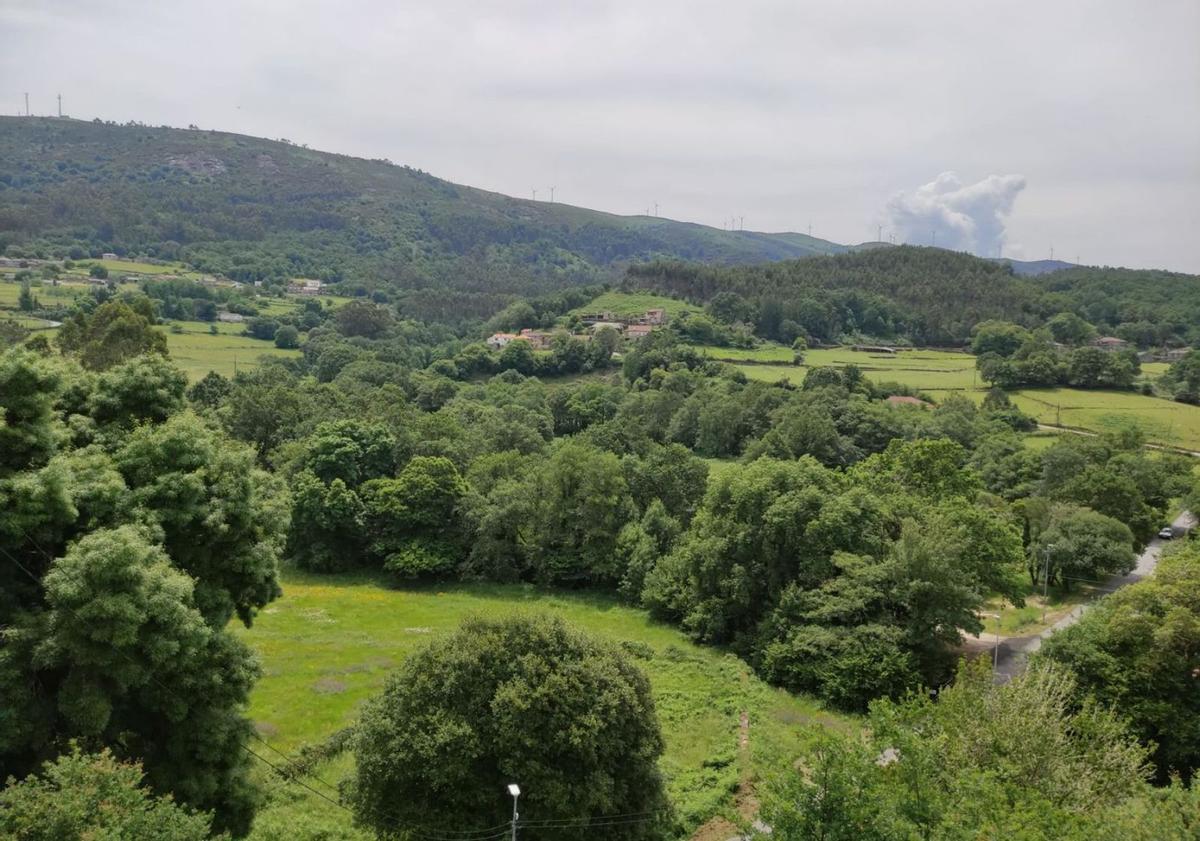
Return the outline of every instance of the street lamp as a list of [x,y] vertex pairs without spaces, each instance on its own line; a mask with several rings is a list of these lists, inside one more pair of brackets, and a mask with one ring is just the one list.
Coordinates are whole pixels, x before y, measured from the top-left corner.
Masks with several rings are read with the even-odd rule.
[[511,783],[507,785],[507,790],[513,799],[513,808],[511,828],[511,835],[512,841],[516,841],[517,837],[517,824],[518,818],[517,803],[520,793],[520,787],[515,783]]

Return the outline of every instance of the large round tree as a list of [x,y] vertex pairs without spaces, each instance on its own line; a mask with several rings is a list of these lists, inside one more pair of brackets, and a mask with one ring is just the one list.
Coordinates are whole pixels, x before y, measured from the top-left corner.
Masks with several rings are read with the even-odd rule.
[[549,617],[516,617],[495,621],[471,618],[458,631],[411,656],[364,711],[355,739],[357,770],[348,792],[359,822],[383,834],[437,829],[461,831],[485,829],[503,824],[512,817],[506,785],[520,784],[521,839],[641,839],[657,837],[667,822],[666,803],[657,763],[663,744],[647,679],[622,652]]
[[183,408],[184,375],[158,356],[135,357],[94,376],[70,361],[15,348],[0,354],[0,779],[26,776],[62,753],[73,740],[88,753],[110,748],[118,759],[140,761],[151,790],[213,815],[213,827],[241,836],[248,831],[259,796],[250,779],[250,757],[242,749],[252,730],[243,713],[259,667],[250,649],[226,628],[234,616],[248,626],[256,612],[279,595],[276,566],[287,523],[286,499],[278,482],[255,468],[254,453]]

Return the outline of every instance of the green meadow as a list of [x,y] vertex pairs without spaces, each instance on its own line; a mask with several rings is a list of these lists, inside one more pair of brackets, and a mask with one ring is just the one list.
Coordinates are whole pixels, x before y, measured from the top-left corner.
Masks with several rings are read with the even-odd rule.
[[[809,367],[857,365],[872,382],[898,382],[919,390],[939,401],[956,392],[981,402],[988,388],[976,377],[974,357],[966,353],[930,350],[902,350],[893,355],[854,351],[846,348],[816,349],[805,353],[805,365],[768,364],[782,352],[792,353],[775,345],[748,350],[707,347],[700,348],[708,355],[733,362],[748,378],[770,382],[786,381],[796,384],[802,383]],[[1016,405],[1042,423],[1100,433],[1138,425],[1153,443],[1200,451],[1200,408],[1130,391],[1111,391],[1058,388],[1020,390],[1010,394]],[[1147,376],[1156,377],[1166,370],[1166,363],[1148,363],[1142,367]]]
[[[542,611],[556,615],[591,633],[626,647],[648,675],[667,747],[661,764],[678,817],[681,838],[715,815],[735,816],[734,794],[740,782],[755,781],[790,768],[823,727],[855,727],[852,719],[825,711],[814,701],[771,688],[757,679],[743,661],[720,650],[693,645],[681,632],[651,620],[647,614],[600,595],[539,589],[529,585],[462,585],[391,589],[382,580],[365,575],[313,576],[291,571],[284,576],[284,596],[261,613],[251,629],[237,632],[258,654],[264,671],[247,711],[261,736],[274,748],[293,756],[303,745],[313,745],[355,722],[360,704],[380,690],[388,674],[413,650],[456,627],[465,616],[501,617],[516,612]],[[347,814],[332,805],[263,771],[271,795],[251,837],[260,841],[298,837],[366,838],[348,829]],[[315,767],[315,776],[333,786],[353,770],[351,757],[343,756]],[[749,715],[749,748],[738,751],[741,713]],[[277,762],[279,757],[260,745],[256,749]]]
[[217,323],[218,335],[212,335],[207,322],[173,322],[185,328],[183,333],[173,333],[165,326],[160,327],[167,335],[168,348],[172,361],[184,371],[192,382],[200,379],[211,370],[230,378],[238,370],[255,367],[263,356],[287,358],[300,356],[300,350],[276,348],[272,342],[253,338],[243,335],[243,325]]
[[1099,432],[1119,430],[1135,424],[1143,430],[1151,442],[1200,451],[1200,407],[1124,391],[1100,391],[1059,388],[1055,389],[1028,389],[1014,393],[1013,401],[1025,412],[1037,418],[1039,422]]
[[[798,384],[802,383],[809,367],[823,366],[844,367],[855,364],[870,380],[877,382],[900,382],[920,390],[942,390],[971,389],[980,386],[975,371],[975,359],[968,354],[946,351],[919,350],[901,351],[893,355],[854,351],[842,348],[823,349],[805,351],[805,365],[775,364],[738,364],[739,369],[752,379],[774,382],[784,380]],[[764,361],[767,354],[777,355],[781,350],[786,352],[790,361],[791,350],[779,348],[766,348],[742,352],[750,355],[742,358]],[[704,352],[716,358],[737,359],[732,350],[705,347]]]

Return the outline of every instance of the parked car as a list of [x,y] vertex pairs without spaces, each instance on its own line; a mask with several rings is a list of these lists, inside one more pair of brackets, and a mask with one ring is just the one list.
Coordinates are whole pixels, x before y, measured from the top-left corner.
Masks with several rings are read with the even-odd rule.
[[1167,526],[1161,529],[1158,533],[1158,537],[1162,539],[1169,540],[1175,537],[1173,527]]

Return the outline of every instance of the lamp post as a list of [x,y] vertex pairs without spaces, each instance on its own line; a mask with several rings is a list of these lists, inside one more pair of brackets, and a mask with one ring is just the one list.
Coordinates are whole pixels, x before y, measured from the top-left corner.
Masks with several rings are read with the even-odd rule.
[[520,793],[520,789],[517,784],[513,783],[507,785],[508,793],[513,797],[513,808],[511,828],[511,837],[512,841],[516,841],[517,837],[517,824],[519,816],[517,809],[517,803]]

